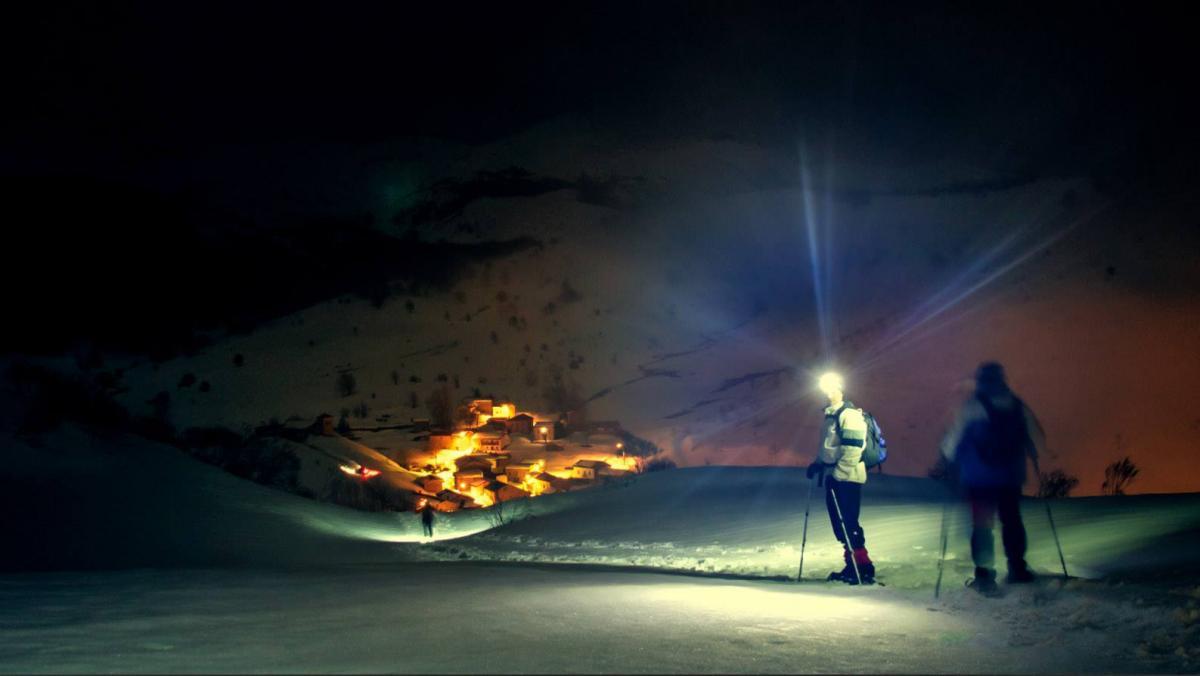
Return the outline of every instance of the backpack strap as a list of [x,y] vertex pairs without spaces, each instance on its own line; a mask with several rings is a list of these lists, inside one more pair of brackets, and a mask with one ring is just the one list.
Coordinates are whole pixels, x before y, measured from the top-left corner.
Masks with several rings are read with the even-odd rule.
[[835,429],[840,440],[841,433],[840,416],[847,409],[848,405],[844,402],[836,411],[831,414],[827,414],[827,417],[832,417],[834,421]]
[[[831,415],[834,419],[835,429],[838,439],[839,445],[848,445],[860,447],[865,447],[865,440],[851,440],[853,443],[845,444],[842,435],[842,431],[840,423],[840,418],[846,409],[851,407],[844,401],[841,407]],[[856,409],[863,413],[864,423],[866,419],[866,413],[860,409]],[[871,431],[867,429],[867,435]]]

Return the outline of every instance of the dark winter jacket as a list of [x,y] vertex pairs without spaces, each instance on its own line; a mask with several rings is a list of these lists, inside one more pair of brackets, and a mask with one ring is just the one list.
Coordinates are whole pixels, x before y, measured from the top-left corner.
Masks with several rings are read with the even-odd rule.
[[[964,402],[941,444],[941,453],[950,461],[957,465],[961,484],[965,487],[992,488],[1020,488],[1026,480],[1026,457],[1032,458],[1036,464],[1040,450],[1044,450],[1044,435],[1032,412],[1021,400],[1006,389],[988,394],[980,393]],[[990,461],[986,459],[989,447],[999,450],[998,457]],[[981,398],[988,402],[996,419],[993,425]],[[1007,425],[1015,427],[1009,427],[1010,433],[1005,434],[997,428]]]

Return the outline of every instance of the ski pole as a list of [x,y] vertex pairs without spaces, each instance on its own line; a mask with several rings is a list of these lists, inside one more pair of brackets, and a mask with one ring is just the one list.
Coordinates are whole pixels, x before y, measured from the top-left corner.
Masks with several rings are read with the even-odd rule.
[[797,582],[802,581],[802,576],[807,533],[811,503],[811,498],[814,481],[810,479],[806,501],[806,508],[805,512],[799,568]]
[[[1049,502],[1047,498],[1043,498],[1045,502],[1046,511],[1053,538],[1055,542],[1060,561],[1064,575],[1064,581],[1070,577],[1068,572],[1059,538]],[[1040,481],[1042,476],[1036,455],[1031,458],[1035,471]]]
[[829,492],[832,496],[835,508],[838,518],[845,540],[844,544],[850,555],[849,557],[854,570],[857,583],[861,585],[862,581],[853,549],[840,507],[837,497],[837,492],[834,487],[830,487]]
[[938,569],[937,580],[935,586],[935,601],[940,597],[940,587],[943,576],[944,563],[948,539],[948,532],[947,515],[949,503],[944,501],[942,511],[940,535],[940,555],[938,563]]
[[1048,499],[1045,503],[1047,516],[1055,543],[1064,575],[1064,580],[1070,578],[1067,568],[1060,541],[1058,535]]

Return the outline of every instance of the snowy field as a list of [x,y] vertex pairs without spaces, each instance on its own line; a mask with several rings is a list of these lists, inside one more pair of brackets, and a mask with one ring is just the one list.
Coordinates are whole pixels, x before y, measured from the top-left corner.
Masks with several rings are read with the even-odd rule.
[[[814,495],[803,584],[795,582],[807,484],[801,470],[785,468],[697,468],[651,474],[605,488],[540,498],[509,511],[519,520],[495,529],[488,514],[476,511],[440,517],[437,542],[423,543],[413,514],[362,514],[267,489],[200,464],[168,448],[122,440],[96,441],[68,431],[51,437],[46,448],[9,447],[23,473],[5,494],[5,514],[29,502],[6,539],[27,545],[10,551],[0,583],[0,670],[6,673],[87,672],[950,672],[1200,672],[1199,495],[1057,500],[1054,513],[1071,573],[1087,579],[1048,579],[989,600],[962,588],[970,569],[962,510],[949,509],[951,538],[940,599],[933,599],[943,496],[926,480],[871,476],[862,519],[885,587],[855,588],[817,581],[837,565],[837,553],[821,503]],[[1042,502],[1024,504],[1033,568],[1050,576],[1059,566]],[[36,484],[38,496],[12,494],[12,488]],[[58,572],[21,572],[54,564]]]
[[446,672],[471,673],[604,672],[1039,672],[1180,670],[1186,662],[1139,658],[1125,634],[1153,630],[1161,622],[1148,613],[1131,616],[1102,595],[1063,590],[1077,601],[1048,600],[1034,607],[1031,596],[990,601],[954,590],[938,605],[895,590],[686,578],[662,574],[455,564],[440,566],[403,564],[306,571],[185,570],[9,576],[0,587],[0,664],[6,672]]

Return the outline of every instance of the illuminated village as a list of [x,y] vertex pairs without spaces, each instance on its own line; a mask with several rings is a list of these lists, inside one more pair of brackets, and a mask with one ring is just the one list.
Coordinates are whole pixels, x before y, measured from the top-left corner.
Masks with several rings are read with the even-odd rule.
[[[405,432],[402,439],[396,436],[361,434],[360,441],[389,460],[383,468],[371,467],[371,462],[352,462],[341,466],[342,471],[363,481],[388,481],[411,493],[410,505],[418,510],[428,506],[443,512],[492,506],[500,502],[580,489],[642,471],[642,458],[625,452],[627,434],[616,421],[582,421],[571,414],[553,415],[518,410],[515,403],[487,398],[465,399],[455,410],[451,427],[439,427],[424,419],[414,419],[411,425],[399,426]],[[333,434],[331,417],[323,418],[328,434]]]

